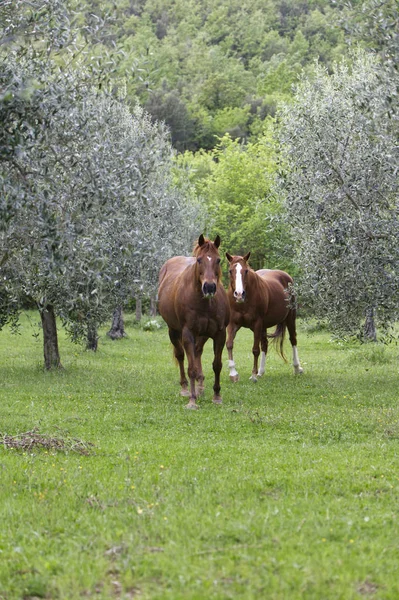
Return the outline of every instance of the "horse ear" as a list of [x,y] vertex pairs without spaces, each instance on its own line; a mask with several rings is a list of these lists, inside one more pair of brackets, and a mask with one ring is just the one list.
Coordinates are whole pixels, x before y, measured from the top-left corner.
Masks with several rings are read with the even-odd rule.
[[204,245],[205,241],[203,234],[202,233],[199,237],[198,242],[198,244],[201,248]]
[[251,253],[252,252],[248,252],[243,258],[246,262],[249,260]]
[[221,240],[219,235],[217,235],[214,241],[214,244],[216,248],[219,248]]
[[232,255],[230,255],[227,251],[226,253],[226,257],[229,262],[231,262],[233,258]]

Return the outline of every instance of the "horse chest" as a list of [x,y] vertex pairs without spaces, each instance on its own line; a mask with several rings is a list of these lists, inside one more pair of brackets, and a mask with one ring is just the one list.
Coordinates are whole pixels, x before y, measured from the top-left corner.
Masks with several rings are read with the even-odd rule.
[[252,306],[247,302],[245,302],[241,304],[232,304],[231,307],[234,322],[238,324],[241,327],[251,328],[254,323],[259,320],[259,318],[263,319],[266,312],[266,306]]
[[196,318],[192,323],[190,328],[196,335],[212,337],[217,332],[218,328],[216,320],[209,318],[205,316],[201,316]]
[[184,319],[181,320],[181,324],[186,326],[195,335],[212,337],[225,326],[225,320],[217,304],[211,300],[200,299],[202,301],[193,303],[191,309],[187,311],[187,305],[184,314]]

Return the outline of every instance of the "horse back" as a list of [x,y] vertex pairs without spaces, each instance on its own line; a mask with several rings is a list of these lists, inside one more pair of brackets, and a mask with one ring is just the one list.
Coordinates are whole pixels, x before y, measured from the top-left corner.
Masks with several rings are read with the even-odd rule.
[[256,271],[256,272],[264,281],[272,284],[276,282],[282,285],[286,289],[288,285],[293,283],[292,277],[287,273],[283,271],[279,270],[261,269]]
[[163,283],[165,279],[169,282],[174,282],[177,277],[189,266],[195,263],[195,257],[177,256],[166,261],[162,267],[159,274],[159,287]]

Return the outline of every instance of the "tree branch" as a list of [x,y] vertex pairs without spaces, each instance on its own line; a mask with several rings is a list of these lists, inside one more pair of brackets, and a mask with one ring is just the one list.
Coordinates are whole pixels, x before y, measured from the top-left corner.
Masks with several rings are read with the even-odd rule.
[[7,250],[4,255],[3,256],[3,257],[0,262],[0,268],[4,266],[4,265],[7,261],[9,257],[9,253]]
[[350,192],[348,187],[344,180],[341,170],[337,166],[336,168],[333,164],[329,164],[330,167],[338,177],[341,183],[343,191],[354,207],[360,212],[361,212],[361,208],[354,198]]

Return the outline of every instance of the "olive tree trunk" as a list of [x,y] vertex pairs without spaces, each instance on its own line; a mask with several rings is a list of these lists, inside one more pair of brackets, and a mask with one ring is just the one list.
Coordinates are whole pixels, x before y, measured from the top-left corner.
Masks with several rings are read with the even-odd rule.
[[151,296],[150,301],[150,316],[157,316],[157,305],[156,298],[153,296]]
[[364,326],[364,337],[366,341],[373,341],[373,342],[377,341],[377,338],[374,317],[374,308],[369,308],[366,313],[366,318]]
[[107,334],[112,340],[119,339],[125,337],[124,322],[122,307],[117,307],[114,312],[111,327]]
[[90,350],[96,352],[98,348],[98,341],[99,337],[98,335],[97,328],[94,324],[90,323],[88,324],[86,350]]
[[43,333],[44,355],[44,362],[46,370],[58,369],[62,368],[59,351],[57,330],[55,313],[52,305],[48,305],[44,307],[39,307]]
[[140,321],[142,317],[142,299],[138,297],[136,297],[136,309],[135,313],[136,321]]

